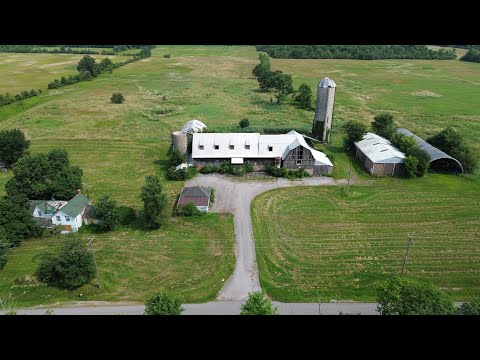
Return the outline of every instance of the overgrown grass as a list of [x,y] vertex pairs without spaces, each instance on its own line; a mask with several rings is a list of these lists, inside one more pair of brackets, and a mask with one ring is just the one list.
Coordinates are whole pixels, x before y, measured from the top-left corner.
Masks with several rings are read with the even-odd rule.
[[[0,271],[0,298],[15,298],[17,308],[21,307],[79,301],[128,301],[143,302],[155,293],[162,290],[177,295],[184,302],[203,302],[214,300],[218,292],[233,271],[235,261],[234,246],[233,217],[227,214],[208,214],[202,217],[184,218],[172,218],[164,228],[154,231],[145,231],[126,228],[103,234],[95,234],[94,245],[102,288],[95,287],[96,279],[76,290],[70,291],[53,288],[38,282],[34,275],[40,261],[40,254],[58,249],[67,236],[42,239],[32,239],[24,241],[19,248],[15,249],[4,269]],[[91,234],[83,232],[72,236],[81,237],[86,243]]]
[[411,247],[405,276],[431,281],[447,292],[453,300],[463,301],[478,297],[480,290],[480,183],[473,178],[444,175],[428,175],[424,178],[415,180],[387,179],[376,180],[369,186],[351,186],[351,193],[347,194],[344,187],[278,189],[261,195],[255,199],[252,205],[252,218],[261,285],[273,299],[281,301],[317,301],[319,295],[322,301],[339,300],[375,301],[375,286],[377,282],[400,274],[408,233],[413,233],[415,244]]

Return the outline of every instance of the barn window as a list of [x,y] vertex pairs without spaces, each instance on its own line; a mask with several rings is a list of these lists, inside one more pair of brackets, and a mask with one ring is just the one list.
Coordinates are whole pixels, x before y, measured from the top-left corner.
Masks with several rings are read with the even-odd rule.
[[199,149],[201,150],[204,150],[204,145],[199,145]]
[[250,145],[248,144],[246,144],[245,147],[247,150],[250,150]]
[[269,145],[268,147],[268,151],[272,152],[273,150],[273,146]]
[[216,150],[219,150],[219,145],[214,145],[214,149]]
[[56,216],[56,219],[57,221],[61,221],[61,217],[60,216]]
[[70,217],[69,216],[65,216],[65,220],[68,222],[70,222]]
[[229,146],[230,150],[234,150],[234,145],[230,144]]

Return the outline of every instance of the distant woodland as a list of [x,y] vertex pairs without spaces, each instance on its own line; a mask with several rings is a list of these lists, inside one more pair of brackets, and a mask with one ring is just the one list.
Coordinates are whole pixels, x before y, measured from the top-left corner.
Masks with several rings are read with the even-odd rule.
[[423,45],[257,45],[256,49],[267,53],[274,58],[316,59],[356,59],[365,60],[388,59],[427,59],[452,60],[456,58],[455,51],[446,49],[432,50]]

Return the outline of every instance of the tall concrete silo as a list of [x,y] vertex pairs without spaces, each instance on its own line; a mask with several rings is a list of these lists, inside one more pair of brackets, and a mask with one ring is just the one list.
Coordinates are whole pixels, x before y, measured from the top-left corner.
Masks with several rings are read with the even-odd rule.
[[180,131],[176,131],[172,133],[172,139],[173,149],[175,150],[177,149],[183,154],[187,153],[188,147],[188,141],[187,134]]
[[329,142],[332,124],[336,86],[335,82],[331,79],[327,77],[320,81],[318,85],[317,92],[316,108],[315,112],[312,132],[314,137],[323,142]]

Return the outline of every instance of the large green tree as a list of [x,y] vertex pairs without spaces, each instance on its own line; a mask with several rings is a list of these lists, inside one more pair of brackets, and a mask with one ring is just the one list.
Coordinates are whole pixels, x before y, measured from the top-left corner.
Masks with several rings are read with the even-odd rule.
[[355,147],[354,143],[359,141],[363,139],[363,137],[367,132],[367,127],[363,124],[357,121],[351,120],[344,125],[344,129],[346,134],[343,141],[345,149],[349,151],[353,151]]
[[389,113],[382,113],[375,116],[373,121],[371,125],[374,133],[387,139],[391,139],[392,136],[396,133],[397,127],[394,120],[394,116]]
[[382,315],[448,315],[455,313],[455,308],[453,304],[446,295],[439,291],[433,284],[426,282],[421,282],[411,279],[403,277],[395,277],[390,280],[380,285],[378,289],[377,300],[378,304],[377,309]]
[[153,175],[147,175],[145,183],[141,191],[141,198],[143,202],[144,206],[144,215],[147,227],[153,229],[159,228],[164,221],[164,211],[166,206],[167,200],[166,195],[162,191],[162,187],[160,181],[158,177]]
[[95,58],[89,55],[85,55],[79,62],[77,66],[77,68],[78,72],[83,73],[88,72],[94,77],[98,75],[100,71],[100,70],[97,63],[96,62]]
[[95,265],[92,255],[88,250],[86,244],[82,241],[78,239],[67,239],[58,255],[45,255],[42,260],[37,270],[36,274],[39,280],[50,285],[64,289],[75,289],[87,283],[93,279],[95,275]]
[[8,167],[15,163],[23,156],[25,152],[30,146],[30,141],[26,139],[22,131],[18,129],[13,129],[7,130],[0,131],[0,161],[4,161]]
[[295,100],[299,103],[300,107],[307,110],[311,109],[312,99],[312,92],[311,87],[304,83],[302,83],[299,88],[298,93],[295,98]]
[[100,230],[104,231],[108,231],[112,230],[117,226],[119,222],[119,218],[117,209],[117,205],[116,201],[112,199],[107,195],[102,195],[99,199],[95,205],[93,211],[93,217],[100,222],[97,225]]
[[165,293],[157,293],[146,302],[145,315],[180,315],[184,310],[179,300]]
[[455,158],[461,163],[465,172],[469,173],[473,172],[477,165],[477,160],[473,155],[470,148],[465,144],[464,140],[459,133],[452,128],[448,127],[437,134],[427,139],[429,143]]
[[278,309],[273,307],[269,299],[265,298],[265,296],[263,292],[260,291],[258,292],[249,293],[249,296],[247,300],[241,307],[241,315],[274,315],[278,314]]

